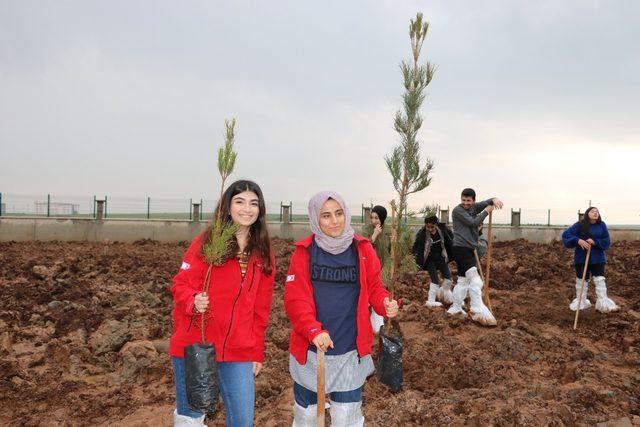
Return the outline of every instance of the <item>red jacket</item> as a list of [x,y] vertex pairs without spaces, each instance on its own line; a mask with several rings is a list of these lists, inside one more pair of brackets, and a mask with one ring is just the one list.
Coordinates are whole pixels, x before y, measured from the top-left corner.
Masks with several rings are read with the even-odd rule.
[[[290,265],[287,275],[284,296],[284,306],[293,328],[291,333],[289,351],[300,364],[306,364],[308,346],[316,336],[322,332],[327,332],[316,318],[316,309],[314,300],[312,284],[310,280],[310,259],[309,248],[314,240],[312,235],[294,244],[296,248],[291,258]],[[386,311],[382,300],[389,295],[381,280],[381,266],[372,244],[364,237],[355,234],[354,238],[358,252],[360,289],[357,306],[357,326],[356,347],[360,357],[371,353],[373,334],[370,318],[369,305],[379,314],[385,315]]]
[[[206,313],[205,330],[206,342],[215,344],[217,361],[253,361],[262,362],[264,358],[264,335],[268,322],[276,268],[273,254],[271,254],[272,273],[268,275],[262,273],[262,260],[253,253],[249,260],[244,280],[242,280],[240,264],[234,257],[225,263],[212,269],[209,291],[209,308]],[[202,234],[193,240],[184,257],[180,271],[174,278],[171,290],[174,299],[173,318],[173,331],[170,339],[169,352],[174,357],[184,357],[184,347],[201,341],[201,323],[202,315],[194,313],[194,296],[202,291],[208,265],[201,254]]]

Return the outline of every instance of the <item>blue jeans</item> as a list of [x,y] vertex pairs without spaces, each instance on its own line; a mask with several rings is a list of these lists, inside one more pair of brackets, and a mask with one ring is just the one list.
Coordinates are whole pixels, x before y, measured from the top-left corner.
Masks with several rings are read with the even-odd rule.
[[[253,362],[218,362],[217,366],[220,390],[226,413],[226,425],[230,427],[253,426],[255,396],[253,366]],[[194,418],[198,418],[205,414],[201,412],[194,411],[189,408],[187,401],[185,379],[185,367],[184,358],[172,357],[173,370],[176,389],[176,409],[178,414]]]
[[[293,389],[295,402],[306,409],[309,405],[317,405],[317,393],[306,388],[295,382]],[[335,402],[346,403],[362,402],[363,385],[359,388],[351,391],[341,392],[334,392],[330,393],[330,400]]]

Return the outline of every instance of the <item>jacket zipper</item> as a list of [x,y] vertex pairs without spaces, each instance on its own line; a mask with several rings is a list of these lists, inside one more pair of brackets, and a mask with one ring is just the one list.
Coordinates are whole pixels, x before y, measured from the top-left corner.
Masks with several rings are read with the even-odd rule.
[[187,333],[189,332],[192,326],[193,321],[194,317],[195,316],[191,316],[190,319],[190,321],[187,329]]
[[[224,361],[225,352],[226,348],[226,344],[231,331],[234,315],[236,305],[241,293],[244,282],[242,279],[239,290],[233,304],[231,314],[229,326],[223,343],[222,354],[222,361]],[[252,276],[249,290],[252,286],[253,280],[253,270],[252,272]],[[255,262],[252,268],[255,269]]]

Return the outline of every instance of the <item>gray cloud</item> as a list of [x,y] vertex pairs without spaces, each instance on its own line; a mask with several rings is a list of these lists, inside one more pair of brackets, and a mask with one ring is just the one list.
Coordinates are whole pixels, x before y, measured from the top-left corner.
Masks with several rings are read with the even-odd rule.
[[[432,24],[424,53],[438,68],[425,105],[424,152],[437,161],[433,185],[423,194],[411,198],[415,205],[430,201],[454,205],[461,186],[475,185],[481,193],[500,194],[513,206],[577,209],[589,199],[600,200],[627,221],[637,221],[640,204],[626,200],[633,182],[640,182],[638,169],[625,169],[630,155],[639,153],[640,88],[634,77],[640,73],[639,4],[631,1],[489,2],[325,2],[321,5],[301,2],[193,2],[177,5],[173,2],[3,2],[0,6],[0,144],[2,157],[11,160],[0,168],[0,191],[18,193],[110,194],[167,197],[215,197],[215,147],[221,143],[223,119],[238,117],[238,176],[256,178],[272,200],[295,200],[299,206],[318,188],[337,188],[354,204],[387,201],[394,196],[382,158],[396,142],[391,118],[399,106],[401,91],[398,63],[409,55],[406,31],[408,19],[421,9]],[[608,167],[623,166],[610,173],[601,170],[602,161]]]

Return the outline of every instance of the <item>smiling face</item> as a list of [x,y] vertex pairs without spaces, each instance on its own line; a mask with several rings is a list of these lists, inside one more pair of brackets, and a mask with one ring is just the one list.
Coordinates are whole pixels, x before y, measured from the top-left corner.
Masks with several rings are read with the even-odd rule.
[[432,223],[426,223],[426,225],[425,226],[427,231],[431,234],[435,234],[436,232],[436,225]]
[[597,208],[593,208],[589,211],[588,215],[590,222],[595,223],[598,219],[600,215],[599,216],[599,212]]
[[373,212],[372,212],[370,216],[371,220],[371,224],[375,227],[382,224],[377,213]]
[[336,238],[340,236],[344,231],[346,219],[344,211],[338,202],[332,199],[328,199],[323,205],[320,211],[319,220],[319,225],[322,232],[331,237]]
[[231,201],[230,210],[231,217],[234,223],[244,227],[250,227],[258,218],[260,209],[259,208],[259,199],[257,194],[251,191],[245,191],[234,196]]
[[475,201],[472,197],[466,196],[462,196],[461,199],[461,204],[464,209],[467,210],[475,203]]

